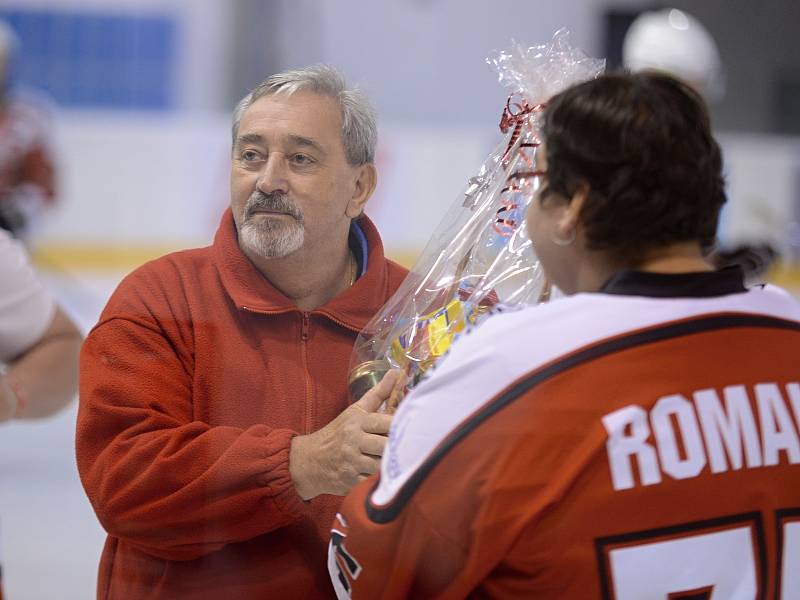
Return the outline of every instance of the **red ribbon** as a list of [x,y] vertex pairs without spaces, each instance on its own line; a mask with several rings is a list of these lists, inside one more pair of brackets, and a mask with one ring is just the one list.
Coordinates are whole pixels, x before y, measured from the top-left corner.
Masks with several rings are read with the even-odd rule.
[[[541,103],[531,106],[524,99],[520,102],[511,102],[517,94],[513,94],[508,97],[507,103],[501,116],[501,120],[499,126],[502,133],[507,133],[510,128],[514,126],[514,130],[508,144],[504,158],[507,158],[508,154],[520,136],[522,128],[532,113],[543,111],[546,105]],[[512,106],[516,109],[512,111]]]

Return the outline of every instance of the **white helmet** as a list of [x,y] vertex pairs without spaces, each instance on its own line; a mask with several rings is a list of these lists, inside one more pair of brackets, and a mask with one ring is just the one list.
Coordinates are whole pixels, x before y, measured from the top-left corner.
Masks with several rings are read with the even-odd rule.
[[625,67],[632,71],[651,69],[662,71],[677,77],[689,83],[708,100],[720,100],[724,92],[724,81],[720,57],[716,43],[706,28],[694,17],[675,8],[643,13],[636,18],[627,31],[623,45],[623,60]]

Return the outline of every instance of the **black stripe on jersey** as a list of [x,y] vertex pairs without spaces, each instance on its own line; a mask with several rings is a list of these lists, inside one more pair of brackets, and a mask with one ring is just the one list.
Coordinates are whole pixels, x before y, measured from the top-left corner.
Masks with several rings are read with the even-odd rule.
[[767,553],[765,544],[763,519],[760,512],[752,512],[669,526],[595,539],[595,548],[598,564],[602,595],[603,600],[610,600],[614,597],[610,579],[610,566],[608,562],[608,546],[621,546],[626,547],[627,542],[634,542],[638,541],[644,543],[661,541],[665,538],[679,539],[682,534],[701,533],[716,529],[722,529],[726,526],[748,525],[752,527],[757,554],[755,557],[759,591],[757,598],[761,599],[765,598],[767,583]]
[[408,479],[389,503],[384,506],[376,506],[369,500],[380,482],[375,483],[366,500],[367,516],[375,523],[382,524],[394,520],[437,464],[461,441],[475,429],[499,411],[533,388],[553,377],[592,360],[639,346],[688,335],[717,330],[735,328],[762,328],[800,331],[800,323],[768,316],[737,314],[723,314],[696,318],[654,327],[604,341],[580,350],[529,374],[480,408],[443,440],[436,449]]

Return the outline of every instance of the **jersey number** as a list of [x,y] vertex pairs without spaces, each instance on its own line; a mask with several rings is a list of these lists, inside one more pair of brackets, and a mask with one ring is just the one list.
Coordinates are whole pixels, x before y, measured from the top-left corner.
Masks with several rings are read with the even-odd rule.
[[[598,540],[597,549],[602,573],[604,598],[622,600],[649,598],[665,600],[752,600],[765,597],[767,561],[760,515],[752,514],[732,518]],[[779,510],[776,516],[778,551],[775,597],[780,600],[800,600],[800,510]]]

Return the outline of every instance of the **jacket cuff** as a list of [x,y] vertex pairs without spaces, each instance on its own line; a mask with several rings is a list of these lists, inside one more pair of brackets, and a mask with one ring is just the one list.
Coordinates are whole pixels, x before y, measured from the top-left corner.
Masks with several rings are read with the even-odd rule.
[[289,456],[292,438],[300,434],[294,431],[286,429],[271,430],[269,437],[269,447],[266,451],[265,459],[266,463],[263,484],[270,492],[269,496],[279,513],[285,516],[288,521],[292,522],[303,516],[305,504],[296,489],[289,470]]

